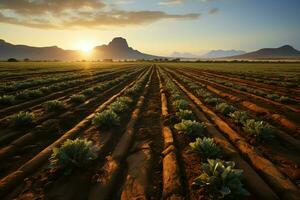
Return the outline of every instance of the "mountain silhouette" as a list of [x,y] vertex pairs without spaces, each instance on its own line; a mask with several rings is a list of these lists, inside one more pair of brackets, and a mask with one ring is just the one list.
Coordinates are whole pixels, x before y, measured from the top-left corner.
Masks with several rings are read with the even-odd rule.
[[245,51],[237,50],[213,50],[201,56],[203,58],[220,58],[224,57],[235,56],[247,53]]
[[124,59],[153,59],[160,58],[159,56],[155,56],[143,53],[130,47],[125,39],[121,37],[116,37],[107,45],[103,45],[95,47],[94,50],[94,54],[99,56],[103,59],[117,59],[115,60]]
[[5,60],[9,58],[23,59],[28,58],[34,60],[52,60],[56,59],[61,60],[71,60],[79,56],[79,52],[78,51],[66,50],[61,49],[56,46],[46,47],[34,47],[23,45],[14,45],[10,43],[5,42],[4,40],[0,40],[0,58],[1,60]]
[[300,51],[297,50],[293,47],[289,45],[284,45],[284,46],[277,48],[264,48],[257,51],[252,52],[244,54],[237,56],[228,57],[228,58],[233,59],[254,59],[252,60],[259,59],[289,59],[300,58]]
[[[33,60],[80,60],[86,58],[80,51],[74,50],[65,50],[56,46],[46,47],[35,47],[23,45],[15,45],[7,42],[3,40],[0,40],[0,60],[6,60],[9,58],[23,59],[27,58]],[[141,52],[130,47],[125,39],[120,37],[115,38],[107,45],[96,46],[93,50],[93,52],[89,58],[89,59],[93,60],[110,59],[120,60],[129,59],[154,59],[162,57],[141,53]]]

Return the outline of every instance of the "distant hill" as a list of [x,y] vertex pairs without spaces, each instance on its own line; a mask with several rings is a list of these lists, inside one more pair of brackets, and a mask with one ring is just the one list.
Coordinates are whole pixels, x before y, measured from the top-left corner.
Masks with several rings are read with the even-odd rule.
[[276,59],[300,59],[300,51],[297,50],[293,47],[289,45],[287,45],[277,48],[264,48],[257,51],[252,52],[236,56],[227,57],[227,59],[247,59],[251,60]]
[[74,60],[80,56],[80,54],[78,51],[66,50],[61,49],[56,46],[46,47],[34,47],[23,45],[16,45],[8,43],[3,40],[0,40],[0,60],[5,60],[9,58],[13,58],[20,59],[28,58],[34,60],[52,60],[56,59],[61,60]]
[[[80,60],[85,58],[80,51],[72,50],[65,50],[60,48],[56,46],[46,47],[34,47],[23,45],[16,45],[8,43],[4,40],[0,40],[0,60],[6,60],[9,58],[23,59],[27,58],[33,60]],[[130,59],[151,59],[160,58],[160,57],[142,53],[139,51],[132,48],[128,46],[126,39],[120,37],[116,37],[107,45],[97,46],[94,48],[92,56],[88,58],[95,60],[104,59],[113,59],[117,60]]]
[[108,59],[152,59],[161,58],[158,56],[156,56],[143,53],[128,46],[126,39],[119,37],[112,39],[112,41],[107,45],[103,45],[95,47],[94,50],[95,57],[100,57],[103,59],[107,58]]
[[170,57],[175,58],[199,58],[199,55],[197,55],[187,52],[173,52],[170,56]]
[[235,56],[247,53],[245,51],[237,50],[213,50],[201,56],[201,58],[217,58],[228,57]]

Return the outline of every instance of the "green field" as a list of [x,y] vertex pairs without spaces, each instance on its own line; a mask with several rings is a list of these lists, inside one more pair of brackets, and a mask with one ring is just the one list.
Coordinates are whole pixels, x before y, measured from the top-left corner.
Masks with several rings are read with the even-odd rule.
[[236,199],[284,199],[295,200],[299,199],[300,163],[300,65],[293,63],[229,63],[114,62],[0,62],[0,199],[7,199],[127,199]]

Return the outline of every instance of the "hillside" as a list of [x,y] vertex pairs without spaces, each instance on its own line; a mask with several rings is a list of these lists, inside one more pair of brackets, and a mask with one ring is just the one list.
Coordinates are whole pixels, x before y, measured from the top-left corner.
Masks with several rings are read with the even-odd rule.
[[244,54],[238,56],[226,57],[229,59],[248,59],[252,60],[261,59],[300,59],[300,51],[297,50],[293,47],[289,45],[287,45],[277,48],[264,48],[257,51],[252,52]]

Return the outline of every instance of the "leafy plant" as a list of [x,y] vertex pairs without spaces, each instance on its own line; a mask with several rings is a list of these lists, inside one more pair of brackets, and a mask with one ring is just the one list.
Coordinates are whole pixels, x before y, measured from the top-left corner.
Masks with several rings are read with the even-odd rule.
[[238,124],[244,124],[246,121],[247,119],[248,121],[249,117],[246,111],[234,111],[236,112],[229,113],[229,115],[234,122]]
[[218,159],[215,160],[211,159],[207,159],[208,163],[203,163],[201,167],[203,171],[199,177],[194,180],[193,185],[196,187],[204,188],[205,192],[206,192],[210,199],[239,199],[244,196],[248,196],[249,192],[243,188],[243,183],[242,185],[241,181],[243,170],[234,169],[235,163],[233,162],[228,162],[222,161]]
[[176,112],[176,117],[180,119],[181,120],[195,120],[195,116],[194,113],[190,110],[181,110],[180,108],[180,110]]
[[220,103],[216,105],[216,110],[223,114],[223,115],[227,115],[237,110],[236,109],[236,108],[232,106],[227,104],[228,103]]
[[141,88],[140,86],[136,85],[134,85],[134,86],[128,89],[125,93],[126,96],[133,97],[137,97],[138,93]]
[[212,94],[211,93],[206,91],[206,90],[199,88],[201,89],[196,90],[195,93],[199,96],[200,96],[204,98],[212,97]]
[[208,138],[204,137],[203,139],[199,138],[196,138],[196,141],[189,144],[191,148],[192,151],[197,153],[204,157],[205,159],[210,158],[216,158],[220,157],[221,153],[221,151],[219,147],[217,145],[212,138]]
[[189,137],[194,138],[201,137],[203,134],[206,127],[204,123],[200,123],[195,121],[189,120],[183,120],[179,123],[174,125],[174,128],[180,133],[187,134]]
[[175,110],[186,109],[187,109],[189,105],[189,104],[190,103],[185,100],[181,99],[180,100],[176,100],[173,102],[173,106],[177,109]]
[[82,93],[86,96],[90,96],[94,95],[94,90],[91,88],[90,88],[83,90],[83,92]]
[[204,99],[205,102],[211,105],[215,105],[220,103],[221,101],[222,103],[222,99],[213,97],[208,97]]
[[75,168],[82,168],[89,164],[91,160],[96,159],[97,155],[96,154],[96,148],[93,146],[91,141],[83,140],[82,139],[70,140],[69,139],[63,143],[59,148],[54,148],[52,154],[50,158],[50,167],[63,169],[66,175],[70,174]]
[[121,101],[116,101],[111,104],[110,105],[108,108],[114,112],[117,113],[123,113],[129,110],[129,108],[127,104]]
[[99,92],[100,92],[104,91],[106,87],[105,86],[104,84],[100,84],[100,85],[95,86],[93,90]]
[[73,95],[70,97],[70,101],[76,104],[79,104],[84,102],[85,100],[85,96],[83,95]]
[[45,86],[39,89],[44,93],[48,93],[51,92],[50,88]]
[[278,100],[276,101],[282,102],[286,102],[286,103],[294,101],[290,98],[285,96],[280,96],[280,98],[275,100]]
[[131,106],[134,102],[132,98],[124,96],[120,97],[119,97],[115,100],[121,102],[122,102],[126,104]]
[[176,92],[177,93],[173,93],[171,96],[173,100],[178,100],[182,99],[182,96],[180,94]]
[[278,94],[267,94],[267,96],[266,97],[270,99],[275,100],[280,98]]
[[33,123],[35,117],[34,114],[27,112],[22,111],[17,114],[13,116],[12,116],[10,120],[12,125],[17,127],[21,126],[25,126]]
[[260,140],[266,140],[266,141],[270,140],[274,138],[274,131],[272,127],[266,122],[262,121],[256,121],[253,119],[249,119],[242,125],[244,125],[243,130],[247,133],[254,136],[255,137]]
[[4,96],[0,97],[0,106],[7,105],[11,105],[15,103],[16,99],[14,95],[2,95]]
[[43,96],[43,92],[39,89],[34,89],[36,90],[28,90],[28,96],[32,98],[36,97],[40,97]]
[[99,128],[104,129],[117,126],[120,125],[120,119],[116,113],[114,111],[110,110],[106,110],[104,111],[96,114],[94,120],[93,118],[92,124]]
[[51,101],[47,101],[44,105],[45,110],[48,112],[60,112],[65,109],[65,105],[64,102],[57,100],[53,100]]

